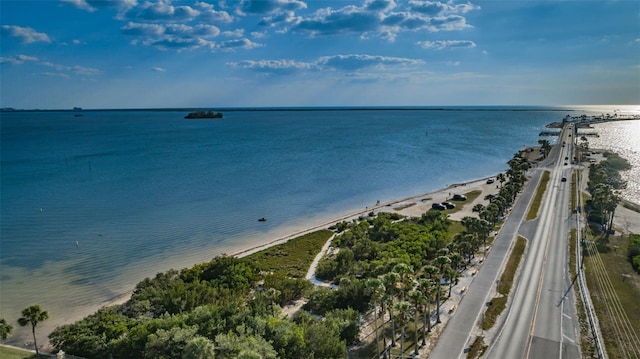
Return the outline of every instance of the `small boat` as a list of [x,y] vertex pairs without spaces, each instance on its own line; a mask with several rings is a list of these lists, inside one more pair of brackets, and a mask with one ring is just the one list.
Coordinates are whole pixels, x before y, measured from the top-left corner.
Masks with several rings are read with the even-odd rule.
[[265,220],[267,219],[263,217],[259,219],[258,220],[258,221],[263,222],[267,221]]

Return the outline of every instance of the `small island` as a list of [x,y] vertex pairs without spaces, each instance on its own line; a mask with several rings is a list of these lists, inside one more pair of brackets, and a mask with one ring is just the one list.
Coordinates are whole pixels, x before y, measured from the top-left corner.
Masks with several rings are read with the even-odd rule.
[[195,112],[191,112],[185,116],[185,119],[194,119],[215,118],[222,118],[223,114],[220,112],[215,113],[212,111],[206,111],[208,112],[202,111],[199,111]]

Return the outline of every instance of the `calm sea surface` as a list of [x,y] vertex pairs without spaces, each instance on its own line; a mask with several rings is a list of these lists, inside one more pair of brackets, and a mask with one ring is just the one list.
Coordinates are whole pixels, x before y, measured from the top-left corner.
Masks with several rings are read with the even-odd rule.
[[[23,307],[39,302],[52,318],[41,327],[42,337],[57,324],[73,320],[95,307],[129,292],[137,282],[160,271],[188,266],[224,253],[232,253],[375,204],[435,190],[446,185],[492,175],[505,169],[507,160],[524,145],[536,145],[544,125],[576,112],[543,110],[523,111],[460,108],[452,110],[322,110],[226,111],[223,120],[184,120],[185,111],[83,111],[80,118],[69,112],[29,112],[1,113],[0,316],[14,323]],[[13,341],[20,343],[30,331],[18,328]],[[628,140],[637,145],[637,136]],[[267,222],[256,221],[266,216]]]
[[621,172],[622,177],[627,181],[627,188],[622,191],[623,197],[636,203],[640,203],[640,120],[626,121],[612,122],[594,125],[594,129],[599,135],[599,137],[589,137],[588,139],[590,148],[604,149],[611,150],[619,154],[630,162],[632,168],[628,171]]

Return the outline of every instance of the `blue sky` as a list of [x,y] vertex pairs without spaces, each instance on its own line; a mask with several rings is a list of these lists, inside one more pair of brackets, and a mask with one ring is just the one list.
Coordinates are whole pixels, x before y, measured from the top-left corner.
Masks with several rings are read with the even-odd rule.
[[75,107],[99,108],[295,106],[401,106],[640,104],[640,1],[486,1],[362,0],[306,1],[299,0],[149,1],[124,0],[104,1],[80,0],[12,1],[0,0],[1,39],[0,48],[0,107],[58,109]]

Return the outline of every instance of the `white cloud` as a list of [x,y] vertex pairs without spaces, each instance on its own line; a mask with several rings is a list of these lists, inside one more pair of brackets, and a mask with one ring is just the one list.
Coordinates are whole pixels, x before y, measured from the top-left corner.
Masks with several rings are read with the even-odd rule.
[[161,67],[155,66],[156,67],[151,67],[152,71],[162,73],[166,72],[166,69],[165,69]]
[[231,67],[249,69],[260,72],[269,73],[289,73],[302,70],[316,70],[317,66],[313,63],[301,62],[293,60],[283,60],[263,60],[255,61],[249,60],[238,62],[233,62],[226,64]]
[[165,20],[178,21],[188,21],[198,17],[201,13],[197,10],[189,6],[173,6],[169,0],[160,0],[156,2],[145,1],[143,4],[136,8],[134,12],[136,17],[151,21]]
[[443,40],[439,41],[420,41],[416,43],[423,48],[428,49],[433,49],[440,50],[450,48],[472,48],[476,47],[475,42],[467,40]]
[[138,4],[137,0],[61,0],[61,2],[69,4],[76,7],[90,12],[94,12],[99,8],[115,8],[121,11],[126,11],[126,10],[135,6]]
[[252,42],[252,41],[246,38],[240,38],[242,39],[237,39],[221,42],[217,47],[221,49],[235,49],[237,48],[250,49],[263,46],[262,44]]
[[1,29],[3,35],[10,36],[18,39],[18,40],[23,43],[46,42],[48,43],[52,41],[47,34],[38,32],[30,27],[23,27],[12,25],[2,25]]
[[53,68],[61,74],[68,76],[71,74],[81,76],[89,76],[87,77],[97,76],[103,72],[99,69],[76,65],[71,66],[58,64],[46,61],[40,62],[40,64],[44,66]]
[[318,63],[326,67],[343,70],[356,70],[368,67],[382,67],[392,65],[400,65],[404,66],[411,65],[419,65],[424,63],[424,61],[412,59],[395,57],[369,55],[363,54],[349,54],[347,55],[343,55],[327,56],[319,58]]
[[[366,68],[376,68],[377,71],[392,68],[398,66],[415,66],[424,64],[424,61],[420,60],[405,58],[381,56],[362,54],[347,54],[343,55],[326,56],[318,58],[315,62],[303,62],[292,60],[264,60],[254,61],[250,60],[239,62],[228,63],[227,65],[231,67],[247,69],[263,73],[280,74],[288,74],[296,72],[309,71],[334,70],[351,72],[352,75],[358,71]],[[376,73],[377,79],[384,74]]]
[[445,3],[425,1],[412,1],[401,6],[390,0],[365,1],[364,6],[347,5],[341,8],[334,9],[330,7],[321,9],[310,16],[298,18],[291,30],[299,32],[305,32],[313,36],[347,34],[351,33],[359,35],[361,39],[369,38],[370,33],[393,42],[401,32],[426,30],[430,32],[463,30],[472,26],[466,23],[466,18],[460,15],[480,7],[468,3],[463,5],[454,5],[450,3]]
[[23,64],[24,62],[31,61],[36,61],[39,59],[37,58],[32,56],[22,55],[15,55],[17,56],[7,57],[0,57],[0,63],[10,63],[15,65],[19,64]]

